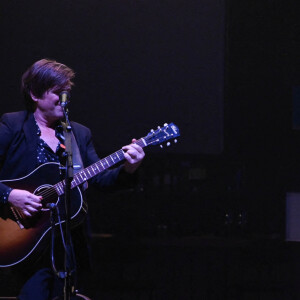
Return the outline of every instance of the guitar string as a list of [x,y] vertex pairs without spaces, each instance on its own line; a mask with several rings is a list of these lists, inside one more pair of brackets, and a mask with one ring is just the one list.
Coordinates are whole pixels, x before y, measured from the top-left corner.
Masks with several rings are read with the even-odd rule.
[[[50,197],[54,195],[60,196],[59,195],[56,190],[55,187],[56,186],[60,186],[58,185],[61,184],[64,186],[65,186],[65,182],[64,180],[58,183],[54,186],[50,187],[45,190],[40,191],[35,195],[41,196],[44,198]],[[97,174],[93,168],[92,166],[97,164],[99,172],[101,172],[105,170],[100,164],[100,162],[98,162],[90,166],[86,169],[88,172],[90,171],[96,174]],[[75,173],[74,179],[71,181],[76,183],[76,179],[80,180],[79,181],[79,184],[83,183],[85,180],[80,179],[79,175],[79,171],[76,175]],[[86,176],[87,175],[89,175],[85,172],[83,172],[84,174],[85,175],[84,178],[89,179],[90,176]],[[78,185],[77,183],[76,187]]]
[[[96,162],[85,169],[75,174],[72,183],[75,182],[76,185],[74,187],[78,185],[91,178],[97,174],[105,170],[124,159],[124,153],[121,149],[103,159]],[[44,198],[50,197],[54,195],[60,196],[57,192],[55,186],[57,186],[61,183],[64,187],[65,186],[65,182],[64,180],[60,182],[51,187],[50,187],[45,190],[40,191],[35,195],[41,196]],[[142,143],[141,139],[136,142],[138,144]],[[117,162],[116,163],[112,157],[114,154],[115,156],[115,160],[117,160]],[[79,176],[80,175],[86,180],[82,180]],[[94,167],[98,169],[99,172],[95,171]],[[79,180],[79,184],[76,183],[77,178]],[[105,161],[106,163],[109,166],[105,166]],[[95,173],[92,176],[91,173]],[[84,177],[81,175],[85,175]],[[110,161],[111,163],[108,162]]]
[[[65,184],[65,181],[63,180],[55,185],[46,189],[46,190],[39,191],[36,195],[41,196],[44,198],[47,198],[55,195],[59,196],[55,188],[55,186],[60,186],[58,185],[62,184],[64,188]],[[99,166],[98,167],[99,172],[101,172],[105,170],[107,168],[102,167],[102,165],[100,165],[100,161],[99,161],[85,169],[91,171],[92,171],[96,176],[97,172],[95,172],[92,166],[95,165]],[[79,181],[79,184],[83,183],[85,180],[80,179],[79,174],[81,172],[79,172],[74,175],[74,179],[71,181],[76,183],[76,179],[80,180]],[[89,175],[85,172],[83,172],[85,176],[83,177],[87,179],[87,180],[93,176],[86,176]],[[74,186],[76,187],[78,184]],[[82,176],[82,173],[81,174]]]

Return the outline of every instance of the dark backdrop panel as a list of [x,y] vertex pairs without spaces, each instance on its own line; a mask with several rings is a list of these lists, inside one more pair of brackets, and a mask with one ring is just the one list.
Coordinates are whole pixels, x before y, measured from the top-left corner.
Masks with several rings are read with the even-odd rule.
[[152,128],[167,122],[174,122],[180,127],[182,134],[181,142],[170,151],[185,153],[197,153],[220,154],[223,148],[223,62],[224,40],[224,1],[216,0],[187,1],[179,0],[156,1],[104,0],[40,1],[31,0],[23,2],[15,1],[2,1],[1,6],[1,26],[2,30],[1,53],[1,72],[2,104],[0,113],[22,109],[19,91],[20,78],[25,69],[35,61],[44,57],[53,58],[72,67],[77,74],[75,81],[76,86],[72,94],[71,118],[88,126],[92,129],[96,141],[101,141],[100,149],[104,152],[114,150],[134,137],[138,138],[144,135]]

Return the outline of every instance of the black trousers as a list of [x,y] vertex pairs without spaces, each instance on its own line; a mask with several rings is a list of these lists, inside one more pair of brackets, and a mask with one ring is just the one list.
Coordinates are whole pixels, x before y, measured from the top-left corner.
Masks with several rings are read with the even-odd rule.
[[19,300],[50,300],[56,297],[62,297],[63,300],[63,293],[64,281],[56,276],[50,268],[43,268],[34,273],[25,283],[22,288],[19,295]]
[[[18,268],[16,274],[21,280],[19,281],[23,282],[21,290],[19,293],[19,300],[51,300],[57,297],[63,296],[64,280],[55,275],[52,269],[50,259],[50,246],[38,257],[40,258],[32,263],[28,262]],[[82,289],[82,282],[85,276],[90,270],[91,265],[90,261],[89,244],[86,233],[86,225],[83,223],[72,230],[72,237],[75,253],[77,264],[77,275],[74,279],[76,283],[76,287],[80,290]],[[64,262],[64,250],[60,241],[60,239],[57,239],[55,245],[56,245],[54,254],[56,266],[58,270],[63,270]]]

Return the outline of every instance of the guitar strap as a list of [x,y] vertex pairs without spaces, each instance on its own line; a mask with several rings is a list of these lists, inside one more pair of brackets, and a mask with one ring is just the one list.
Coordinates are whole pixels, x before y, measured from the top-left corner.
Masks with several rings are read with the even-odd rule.
[[[73,170],[74,174],[75,174],[84,169],[84,168],[78,145],[75,137],[73,131],[72,133],[71,140],[72,144],[73,162]],[[83,190],[86,190],[88,187],[88,183],[86,182],[85,181],[82,185]]]
[[[73,169],[73,173],[75,174],[84,169],[84,167],[83,162],[81,157],[79,148],[75,137],[73,131],[71,131],[71,137],[72,151]],[[66,123],[65,123],[61,121],[61,126],[58,126],[57,128],[56,135],[59,140],[63,142],[65,141],[64,131],[63,129],[67,130],[66,129]],[[87,181],[82,184],[82,189],[85,190],[87,189],[88,185]]]

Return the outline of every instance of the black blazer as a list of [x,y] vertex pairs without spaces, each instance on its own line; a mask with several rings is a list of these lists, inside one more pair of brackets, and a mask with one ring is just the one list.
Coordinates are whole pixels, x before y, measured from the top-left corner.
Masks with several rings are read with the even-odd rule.
[[[38,136],[36,133],[36,127],[34,117],[32,113],[27,111],[22,111],[4,114],[0,121],[0,180],[15,179],[25,176],[38,167],[37,154]],[[71,122],[72,127],[80,152],[84,166],[86,167],[99,160],[92,142],[92,137],[91,132],[87,127],[75,122]],[[90,180],[91,183],[94,183],[101,187],[109,187],[122,181],[122,183],[131,181],[130,177],[135,178],[122,171],[122,165],[114,169],[105,171],[99,174]],[[0,182],[0,195],[8,190],[8,186]]]

